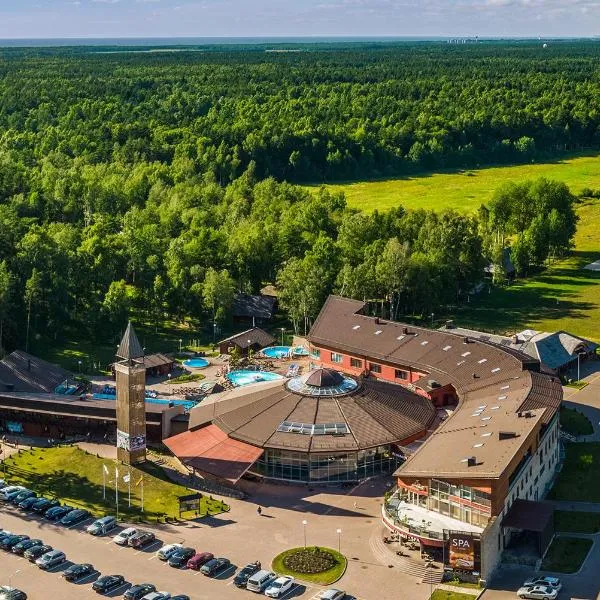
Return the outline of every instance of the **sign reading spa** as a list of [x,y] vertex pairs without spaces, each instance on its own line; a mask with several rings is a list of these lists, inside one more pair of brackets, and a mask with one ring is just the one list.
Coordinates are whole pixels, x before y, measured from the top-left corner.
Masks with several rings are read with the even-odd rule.
[[457,570],[474,571],[479,571],[480,555],[480,541],[479,537],[463,533],[450,533],[448,539],[448,551],[446,555],[448,565],[452,568]]

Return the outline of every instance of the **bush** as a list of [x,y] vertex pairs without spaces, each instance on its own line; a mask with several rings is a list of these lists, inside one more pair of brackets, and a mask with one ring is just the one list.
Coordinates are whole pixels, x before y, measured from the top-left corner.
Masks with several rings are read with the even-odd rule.
[[334,555],[327,551],[317,547],[301,549],[285,557],[283,561],[285,567],[298,573],[309,574],[321,573],[329,570],[335,567],[339,563]]

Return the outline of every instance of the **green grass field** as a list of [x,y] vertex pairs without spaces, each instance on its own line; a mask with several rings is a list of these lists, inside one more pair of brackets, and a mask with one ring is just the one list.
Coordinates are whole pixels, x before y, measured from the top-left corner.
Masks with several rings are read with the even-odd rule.
[[557,500],[589,502],[600,502],[600,443],[594,442],[583,442],[579,443],[568,443],[565,447],[566,456],[563,467],[549,495],[550,499]]
[[561,426],[566,432],[575,436],[588,435],[593,434],[593,427],[589,419],[583,414],[575,409],[569,408],[565,406],[561,406],[560,411],[560,420]]
[[321,585],[330,585],[341,578],[345,571],[347,566],[347,560],[344,555],[332,549],[319,547],[319,549],[327,552],[334,556],[337,562],[335,566],[328,570],[317,573],[310,574],[303,572],[295,571],[286,567],[284,561],[288,556],[306,550],[314,549],[314,546],[309,548],[295,548],[282,552],[273,559],[272,564],[272,569],[277,573],[283,575],[289,575],[306,582],[315,583]]
[[600,189],[600,156],[596,153],[573,156],[547,163],[492,167],[472,170],[432,173],[395,179],[355,182],[327,185],[328,189],[345,192],[348,206],[368,211],[376,209],[381,211],[401,205],[413,209],[421,208],[438,210],[453,208],[462,211],[476,211],[482,203],[487,203],[491,198],[495,189],[503,183],[543,177],[564,181],[574,193],[579,194],[583,188]]
[[542,563],[542,570],[566,573],[575,573],[580,569],[593,543],[592,539],[571,537],[555,537]]
[[[115,478],[115,462],[92,455],[73,445],[20,452],[5,459],[6,475],[11,484],[20,484],[30,488],[40,495],[57,498],[63,503],[88,510],[95,515],[115,514],[116,509]],[[141,505],[141,485],[135,485],[143,474],[144,492],[144,520],[158,520],[166,515],[172,518],[179,517],[178,497],[192,493],[189,489],[169,481],[161,469],[152,463],[147,463],[142,470],[119,465],[119,516],[131,519],[142,516]],[[204,497],[201,502],[200,514],[218,514],[224,509],[220,501]],[[131,472],[131,508],[128,507],[128,484],[123,481],[123,475]],[[103,465],[108,467],[106,496],[103,500]],[[195,515],[185,514],[183,518]]]
[[438,589],[434,591],[429,600],[472,600],[477,596],[475,595],[467,594],[445,590]]
[[555,530],[559,532],[594,534],[600,532],[600,513],[593,513],[578,511],[554,511]]

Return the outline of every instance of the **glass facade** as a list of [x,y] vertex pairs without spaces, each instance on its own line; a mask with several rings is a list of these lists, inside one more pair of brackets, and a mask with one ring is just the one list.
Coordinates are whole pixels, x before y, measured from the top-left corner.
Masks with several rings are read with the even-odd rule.
[[390,451],[389,446],[381,446],[376,448],[348,453],[307,453],[273,449],[266,449],[263,455],[252,467],[250,471],[268,478],[307,482],[335,482],[358,481],[377,474],[387,473],[397,468],[400,462]]
[[490,518],[491,502],[490,495],[486,493],[468,486],[432,479],[429,488],[428,509],[453,518],[484,528]]

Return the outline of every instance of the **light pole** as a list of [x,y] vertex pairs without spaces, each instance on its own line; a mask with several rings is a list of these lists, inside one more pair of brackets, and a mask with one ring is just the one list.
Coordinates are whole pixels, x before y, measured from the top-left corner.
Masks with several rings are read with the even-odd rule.
[[213,322],[213,347],[216,342],[216,330],[217,326],[216,322]]
[[341,535],[342,531],[339,527],[336,531],[338,536],[338,553],[341,553]]
[[81,374],[81,366],[82,362],[83,361],[79,360],[78,361],[79,374]]
[[433,329],[434,321],[434,313],[432,312],[430,316],[431,316],[431,325]]
[[307,544],[306,539],[306,532],[307,520],[303,520],[302,523],[303,527],[304,541],[304,546],[306,549]]
[[182,347],[182,340],[180,337],[179,342],[179,352],[181,355]]
[[285,327],[282,327],[280,328],[281,332],[281,346],[284,346],[284,337]]

